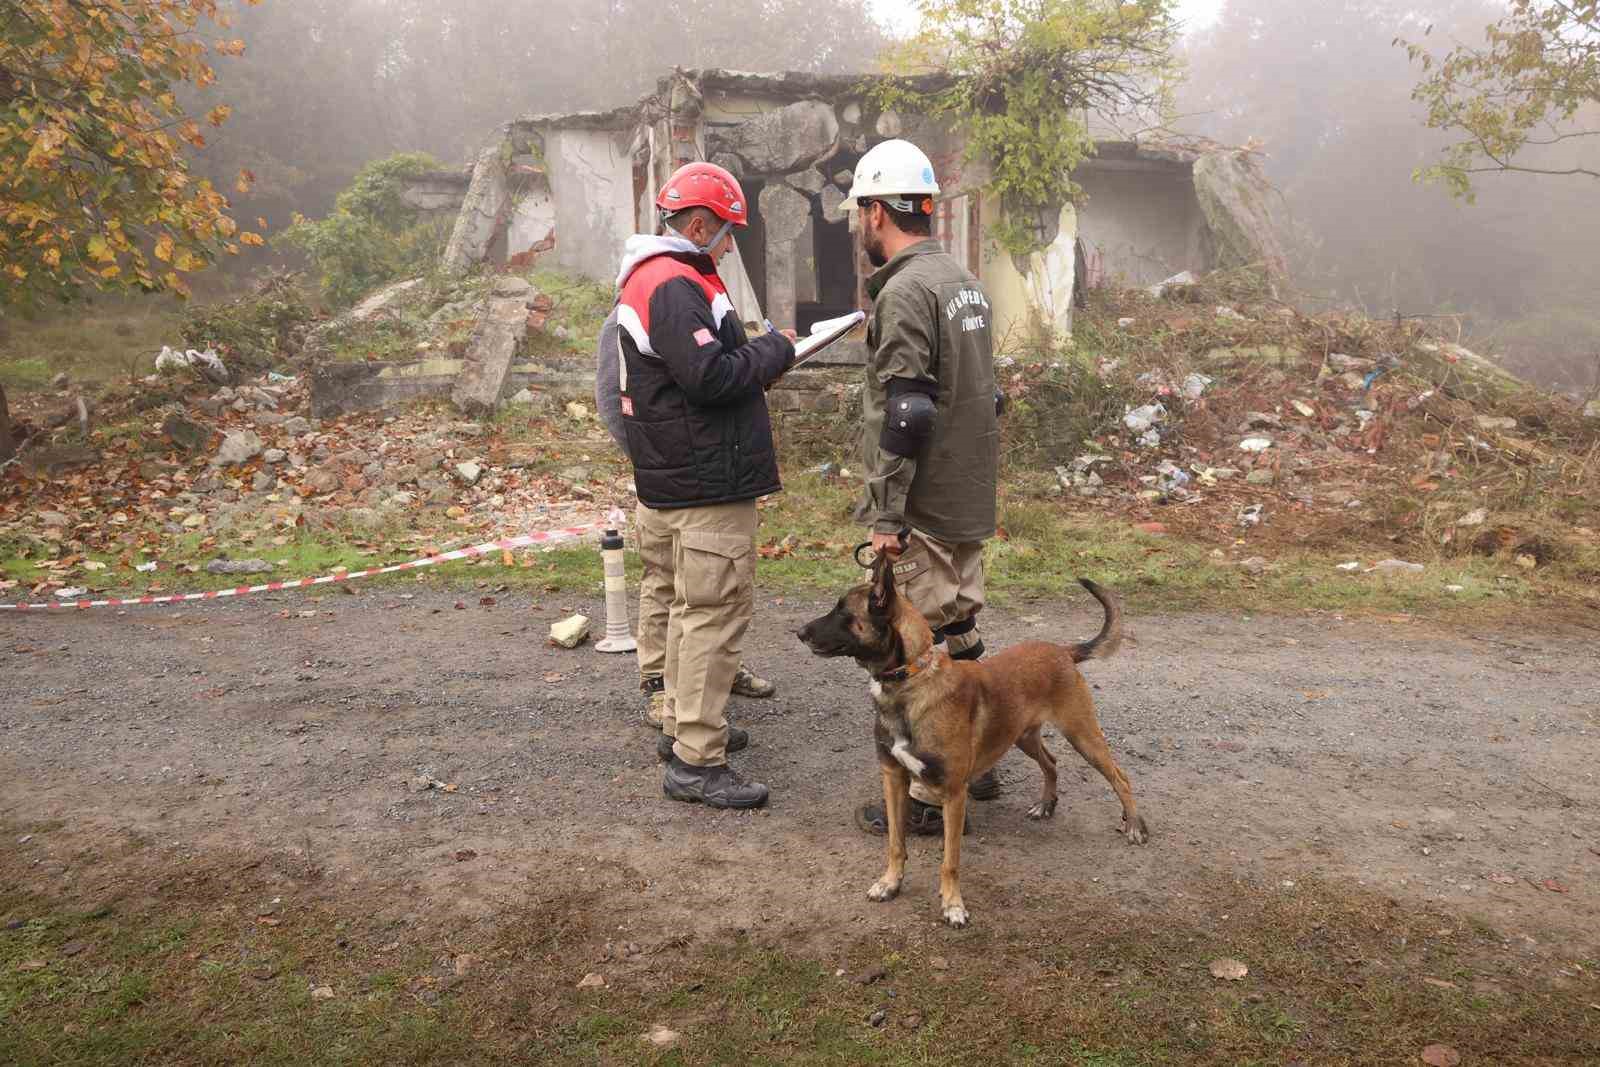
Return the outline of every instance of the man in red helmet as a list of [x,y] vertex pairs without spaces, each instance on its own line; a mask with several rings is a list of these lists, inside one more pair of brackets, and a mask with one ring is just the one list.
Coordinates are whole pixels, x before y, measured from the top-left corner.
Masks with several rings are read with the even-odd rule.
[[694,162],[674,173],[657,198],[664,233],[630,237],[618,281],[619,379],[624,435],[640,503],[636,515],[642,552],[653,554],[670,573],[673,586],[665,664],[666,705],[658,754],[667,764],[663,787],[667,797],[722,808],[754,808],[766,803],[768,789],[733,773],[726,756],[749,742],[743,731],[731,734],[724,714],[753,609],[754,540],[757,527],[756,499],[781,489],[765,392],[794,362],[793,336],[773,332],[748,339],[715,266],[732,247],[732,230],[748,223],[748,204],[738,181],[722,167]]

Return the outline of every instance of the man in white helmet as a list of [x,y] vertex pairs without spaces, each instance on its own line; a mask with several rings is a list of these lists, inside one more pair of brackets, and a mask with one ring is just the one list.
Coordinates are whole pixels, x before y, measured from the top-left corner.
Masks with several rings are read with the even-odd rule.
[[[858,162],[847,207],[853,210],[864,248],[876,270],[866,284],[874,303],[868,334],[863,447],[866,493],[857,516],[872,525],[872,549],[895,559],[895,584],[926,618],[941,648],[954,659],[977,660],[985,652],[976,624],[984,602],[983,542],[995,534],[999,403],[994,381],[992,311],[982,285],[931,237],[932,214],[939,189],[929,157],[908,141],[891,140],[874,147]],[[942,833],[941,799],[935,790],[913,780],[907,829],[924,834]],[[858,810],[858,823],[870,833],[887,833],[884,809],[879,801]],[[969,796],[989,800],[1001,792],[993,770],[969,784]]]

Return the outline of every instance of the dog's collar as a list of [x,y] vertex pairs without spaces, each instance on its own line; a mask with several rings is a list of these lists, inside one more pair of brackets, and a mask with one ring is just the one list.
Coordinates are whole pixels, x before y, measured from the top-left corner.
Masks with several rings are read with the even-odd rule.
[[935,647],[930,647],[915,661],[891,670],[873,675],[877,682],[895,683],[904,682],[918,674],[922,673],[932,666],[937,656],[937,651]]

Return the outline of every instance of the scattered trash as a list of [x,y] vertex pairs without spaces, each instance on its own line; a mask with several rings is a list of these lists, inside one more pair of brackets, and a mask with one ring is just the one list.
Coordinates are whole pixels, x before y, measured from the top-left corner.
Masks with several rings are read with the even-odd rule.
[[1215,310],[1216,317],[1220,319],[1245,321],[1247,317],[1231,307],[1223,306],[1218,306]]
[[1186,488],[1192,480],[1190,474],[1178,467],[1169,460],[1163,460],[1157,467],[1158,480],[1157,487],[1164,494],[1188,495]]
[[582,644],[589,636],[591,624],[589,617],[580,614],[572,616],[550,625],[550,642],[562,648],[573,649]]
[[54,596],[62,600],[70,600],[79,599],[87,595],[90,590],[80,587],[67,587],[59,589],[54,592]]
[[1147,292],[1152,296],[1158,298],[1164,298],[1171,289],[1196,285],[1198,278],[1190,271],[1186,270],[1148,288]]
[[1151,429],[1156,422],[1164,420],[1167,416],[1167,410],[1163,405],[1156,403],[1130,409],[1124,414],[1123,423],[1127,429],[1136,433],[1143,433]]
[[1291,405],[1301,416],[1309,418],[1314,417],[1316,413],[1315,409],[1310,405],[1297,399],[1291,401]]
[[156,357],[155,368],[157,372],[192,370],[215,384],[226,385],[231,381],[231,376],[222,360],[212,348],[202,352],[191,349],[181,353],[165,345],[161,353]]
[[1246,452],[1255,453],[1263,452],[1272,447],[1274,443],[1270,437],[1254,436],[1246,438],[1239,443],[1239,449]]
[[1124,329],[1128,328],[1135,324],[1136,319],[1129,317],[1122,317],[1117,320],[1118,327]]
[[1464,586],[1457,584],[1448,584],[1443,587],[1444,591],[1453,595],[1462,593],[1466,590]]
[[266,376],[267,382],[275,384],[295,384],[299,379],[295,376],[285,375],[278,372],[269,370]]
[[1243,979],[1248,973],[1248,967],[1241,961],[1231,958],[1219,958],[1211,961],[1209,965],[1209,970],[1213,977],[1223,980],[1236,981]]
[[1419,574],[1424,573],[1426,569],[1425,565],[1396,559],[1387,559],[1375,564],[1367,573],[1398,574]]
[[605,988],[607,983],[603,976],[597,973],[592,972],[585,975],[577,984],[577,989],[596,989]]
[[1242,509],[1238,514],[1237,521],[1240,526],[1251,527],[1259,525],[1264,515],[1264,506],[1260,504],[1252,504]]
[[1191,373],[1184,380],[1182,384],[1182,394],[1191,401],[1200,399],[1204,394],[1206,390],[1215,381],[1211,377],[1197,373]]
[[1472,527],[1482,525],[1486,522],[1488,513],[1486,508],[1479,507],[1459,518],[1455,524],[1459,527]]
[[1159,432],[1152,427],[1139,437],[1138,443],[1141,447],[1149,449],[1159,447],[1161,443],[1161,438]]
[[1362,564],[1358,561],[1351,561],[1337,565],[1336,570],[1346,573],[1354,573],[1362,569]]
[[1479,428],[1487,431],[1508,430],[1515,430],[1518,426],[1517,420],[1511,417],[1493,416],[1477,416],[1474,421]]

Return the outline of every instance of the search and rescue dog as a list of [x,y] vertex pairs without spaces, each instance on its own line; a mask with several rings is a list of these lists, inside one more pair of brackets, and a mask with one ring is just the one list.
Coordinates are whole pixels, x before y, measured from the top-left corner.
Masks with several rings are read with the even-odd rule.
[[929,624],[908,600],[897,595],[892,562],[881,556],[873,567],[872,581],[850,589],[829,613],[806,624],[796,635],[819,657],[851,656],[873,676],[869,687],[877,710],[875,740],[882,772],[888,829],[888,866],[867,896],[885,902],[900,893],[906,863],[905,818],[913,776],[943,800],[944,856],[939,879],[943,917],[951,926],[965,926],[969,919],[958,881],[968,781],[992,767],[1013,744],[1036,761],[1043,775],[1041,801],[1027,812],[1031,819],[1051,818],[1057,806],[1057,762],[1041,742],[1042,725],[1052,722],[1086,761],[1106,777],[1124,807],[1121,831],[1132,844],[1145,844],[1149,832],[1137,809],[1129,781],[1112,756],[1098,722],[1089,689],[1076,664],[1114,653],[1121,639],[1120,610],[1114,598],[1091,581],[1079,579],[1105,610],[1104,626],[1096,638],[1073,647],[1030,641],[978,662],[957,662],[935,647]]

